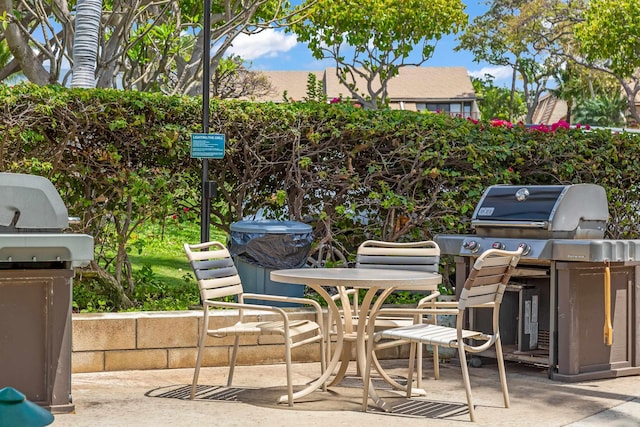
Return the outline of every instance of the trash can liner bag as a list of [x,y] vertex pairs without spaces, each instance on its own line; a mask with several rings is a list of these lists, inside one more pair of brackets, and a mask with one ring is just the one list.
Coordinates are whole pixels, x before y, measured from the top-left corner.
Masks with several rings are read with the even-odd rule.
[[305,233],[300,232],[275,234],[259,230],[255,232],[241,231],[234,231],[232,226],[229,241],[229,249],[232,256],[237,256],[246,262],[267,268],[276,269],[302,268],[306,263],[313,241],[313,235],[312,231]]

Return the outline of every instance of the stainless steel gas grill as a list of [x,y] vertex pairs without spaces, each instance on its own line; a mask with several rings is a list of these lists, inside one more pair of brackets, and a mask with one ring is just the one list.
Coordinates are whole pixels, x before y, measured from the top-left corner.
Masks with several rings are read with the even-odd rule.
[[[456,267],[456,288],[460,290],[475,258],[486,249],[495,248],[514,250],[521,245],[524,249],[519,266],[507,290],[501,310],[500,326],[507,359],[548,366],[551,379],[571,381],[640,374],[640,293],[638,276],[640,272],[640,240],[604,240],[608,213],[606,193],[602,187],[591,184],[571,185],[527,186],[496,185],[486,189],[473,214],[471,224],[475,235],[436,235],[435,239],[444,255],[454,255]],[[468,320],[475,327],[488,328],[491,320],[483,316],[482,310],[477,310]]]
[[93,258],[93,237],[83,234],[65,233],[69,223],[67,210],[58,192],[49,180],[38,176],[6,173],[0,173],[0,388],[10,386],[25,394],[28,400],[37,403],[53,412],[71,412],[74,408],[71,397],[71,308],[73,267],[87,265]]

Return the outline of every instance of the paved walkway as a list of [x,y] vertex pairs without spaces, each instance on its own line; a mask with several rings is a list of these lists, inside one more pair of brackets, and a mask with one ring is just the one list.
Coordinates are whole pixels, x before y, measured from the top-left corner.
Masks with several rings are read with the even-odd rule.
[[[445,363],[441,368],[441,380],[426,379],[424,386],[429,395],[409,400],[390,390],[381,390],[381,395],[391,401],[395,408],[391,415],[375,411],[361,413],[361,383],[354,371],[340,385],[325,392],[318,391],[299,401],[292,408],[274,403],[277,397],[285,392],[285,365],[241,366],[237,368],[233,388],[220,387],[226,383],[227,368],[204,368],[201,373],[201,387],[199,398],[193,401],[188,399],[188,387],[194,370],[184,369],[73,374],[73,394],[75,414],[56,414],[53,426],[155,426],[235,426],[260,425],[290,427],[311,426],[382,426],[389,427],[413,425],[435,426],[470,425],[458,366]],[[496,366],[486,365],[470,370],[479,426],[558,426],[589,427],[593,426],[636,427],[640,425],[640,376],[575,383],[562,383],[549,380],[544,369],[508,363],[507,370],[512,408],[503,408]],[[319,372],[318,363],[295,364],[294,382],[299,385],[309,381]],[[391,374],[402,375],[406,361],[386,361]]]

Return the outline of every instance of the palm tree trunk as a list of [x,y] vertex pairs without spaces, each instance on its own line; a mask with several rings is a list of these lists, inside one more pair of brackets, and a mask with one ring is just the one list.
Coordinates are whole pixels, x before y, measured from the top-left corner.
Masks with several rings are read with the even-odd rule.
[[73,51],[73,62],[71,87],[90,88],[95,88],[95,73],[102,5],[102,0],[78,0],[75,21],[75,33]]

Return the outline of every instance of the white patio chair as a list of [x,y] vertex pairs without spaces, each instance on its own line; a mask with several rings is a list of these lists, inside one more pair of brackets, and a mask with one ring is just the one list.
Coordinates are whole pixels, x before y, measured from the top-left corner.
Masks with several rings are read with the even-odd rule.
[[[521,247],[518,251],[487,250],[477,258],[470,272],[457,302],[453,303],[433,303],[435,308],[411,309],[383,309],[371,314],[373,320],[378,316],[405,314],[418,315],[418,323],[410,326],[383,330],[375,333],[367,345],[367,367],[364,378],[363,411],[368,409],[368,392],[370,385],[370,367],[373,362],[375,343],[382,339],[395,340],[396,345],[404,342],[454,348],[458,351],[471,422],[475,421],[475,417],[466,356],[466,352],[480,353],[494,346],[497,360],[505,408],[510,406],[499,328],[499,314],[500,306],[506,286],[518,262],[522,251]],[[493,319],[492,334],[463,329],[463,319],[465,311],[470,308],[493,310]],[[419,322],[423,316],[445,314],[457,316],[455,328]],[[408,384],[412,381],[414,359],[409,360]],[[411,397],[411,388],[407,386],[407,397]],[[482,341],[482,344],[475,344],[470,341]],[[370,328],[369,333],[375,332]],[[380,402],[375,402],[380,406]]]
[[[367,240],[360,245],[357,252],[356,268],[381,269],[395,269],[432,272],[437,273],[439,269],[440,249],[434,241],[423,241],[402,243],[371,240]],[[352,342],[357,339],[357,332],[354,324],[358,322],[358,296],[357,289],[339,288],[335,298],[341,298],[343,305],[343,322],[345,330],[353,332],[344,335],[345,341]],[[376,319],[376,329],[389,328],[413,324],[412,317],[380,317]],[[379,364],[374,354],[373,362],[380,374],[389,384],[398,389],[404,389],[405,387],[386,374]],[[422,370],[422,346],[418,350],[418,366],[417,387],[421,388]],[[439,296],[439,292],[435,291],[420,300],[418,306],[423,306]],[[342,367],[347,367],[344,362]],[[412,346],[412,351],[416,350]]]
[[[291,367],[291,352],[293,348],[312,343],[320,343],[321,372],[325,370],[326,359],[322,308],[318,303],[310,299],[282,296],[244,293],[241,281],[229,252],[222,243],[213,241],[194,245],[184,244],[185,251],[198,283],[204,311],[202,329],[200,333],[196,363],[190,397],[194,399],[207,336],[222,338],[229,336],[235,337],[229,370],[227,386],[231,386],[235,367],[240,336],[253,335],[279,335],[283,337],[285,350],[287,393],[289,406],[293,406],[293,389]],[[292,320],[282,308],[264,305],[248,304],[244,302],[251,299],[290,302],[311,305],[316,309],[316,320]],[[213,329],[209,327],[210,309],[238,309],[239,320],[234,325]],[[278,316],[280,320],[251,321],[247,320],[246,310],[268,311]],[[222,301],[230,297],[236,298],[237,302]]]

